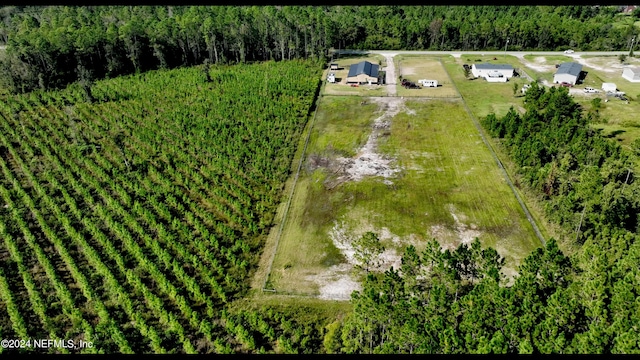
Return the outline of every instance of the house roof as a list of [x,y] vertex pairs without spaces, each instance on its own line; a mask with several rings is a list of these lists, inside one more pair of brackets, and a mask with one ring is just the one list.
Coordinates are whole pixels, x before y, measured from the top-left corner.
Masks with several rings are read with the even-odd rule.
[[630,71],[634,74],[640,74],[640,67],[627,67],[629,68],[625,68],[625,70],[632,70]]
[[513,70],[512,66],[508,64],[495,64],[483,63],[481,64],[474,64],[477,70]]
[[573,75],[577,77],[579,76],[582,70],[582,65],[577,63],[572,62],[568,62],[560,65],[556,71],[556,75],[563,74],[568,74]]
[[375,64],[365,61],[364,61],[357,64],[351,65],[349,70],[348,77],[356,76],[361,74],[365,74],[372,77],[378,77],[379,65]]

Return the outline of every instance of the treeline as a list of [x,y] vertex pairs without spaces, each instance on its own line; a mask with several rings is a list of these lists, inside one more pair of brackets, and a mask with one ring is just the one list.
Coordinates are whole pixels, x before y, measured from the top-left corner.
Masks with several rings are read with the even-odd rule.
[[634,172],[636,159],[617,144],[603,137],[599,131],[589,126],[589,118],[582,115],[582,109],[568,94],[566,88],[544,88],[534,83],[525,96],[526,113],[520,116],[513,108],[501,119],[489,114],[482,122],[492,136],[500,139],[519,168],[519,173],[526,184],[539,192],[545,205],[546,216],[553,221],[559,223],[581,243],[601,232],[603,228],[620,229],[636,233],[638,229],[640,210],[640,186],[635,180]]
[[362,290],[351,296],[355,311],[343,321],[337,321],[326,330],[324,345],[328,352],[367,353],[638,353],[640,349],[640,308],[637,303],[640,298],[640,243],[637,232],[640,196],[634,173],[634,162],[620,147],[589,127],[587,119],[564,87],[546,90],[533,83],[525,98],[526,114],[520,115],[513,110],[501,118],[491,115],[484,119],[483,126],[495,137],[500,138],[518,168],[523,182],[539,192],[547,204],[547,216],[560,224],[581,243],[580,249],[569,257],[562,254],[554,238],[528,256],[518,268],[518,274],[512,284],[506,284],[500,273],[503,261],[492,248],[482,249],[477,239],[469,246],[463,244],[454,251],[443,251],[434,239],[421,254],[410,246],[403,256],[401,268],[367,276]]
[[384,273],[370,273],[363,285],[363,289],[352,296],[354,311],[343,320],[327,326],[323,344],[329,353],[427,353],[462,354],[485,353],[638,353],[640,309],[636,304],[640,292],[638,262],[640,258],[640,242],[608,252],[608,245],[590,243],[575,257],[566,257],[558,248],[555,240],[551,239],[544,248],[539,248],[526,258],[518,270],[519,275],[511,286],[505,286],[499,273],[503,261],[493,249],[481,250],[477,239],[469,246],[464,244],[454,251],[443,252],[434,239],[421,254],[410,247],[403,257],[401,271],[391,270]]
[[0,38],[8,44],[7,55],[0,66],[6,88],[14,91],[29,91],[36,88],[56,88],[77,80],[110,77],[153,69],[200,64],[204,62],[224,63],[316,57],[325,57],[329,48],[433,50],[458,50],[504,49],[507,40],[510,50],[556,50],[570,47],[582,50],[626,50],[637,31],[634,26],[612,26],[617,7],[577,6],[554,7],[492,6],[449,7],[437,6],[357,6],[245,6],[179,7],[175,6],[101,7],[53,7],[6,7],[1,9]]

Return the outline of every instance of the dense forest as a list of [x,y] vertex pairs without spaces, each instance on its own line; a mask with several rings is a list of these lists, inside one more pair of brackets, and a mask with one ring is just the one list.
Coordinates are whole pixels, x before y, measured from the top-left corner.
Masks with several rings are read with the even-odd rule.
[[324,57],[330,48],[432,50],[458,50],[504,49],[507,39],[510,50],[557,50],[571,47],[582,50],[626,50],[638,29],[630,24],[619,26],[612,25],[618,7],[578,6],[544,7],[524,6],[452,6],[243,6],[185,7],[167,6],[83,7],[4,7],[0,13],[0,40],[7,44],[7,56],[1,67],[2,78],[6,80],[5,88],[23,92],[38,88],[57,88],[79,79],[85,81],[154,69],[200,64],[204,62],[224,63],[316,57]]

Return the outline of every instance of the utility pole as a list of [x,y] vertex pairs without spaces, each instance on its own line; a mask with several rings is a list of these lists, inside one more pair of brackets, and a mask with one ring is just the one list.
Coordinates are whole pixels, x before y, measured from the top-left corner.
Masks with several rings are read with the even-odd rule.
[[509,38],[506,39],[505,49],[505,53],[504,56],[506,60],[506,55],[507,47],[509,42]]
[[632,39],[629,53],[629,57],[633,57],[634,56],[633,52],[633,48],[635,40],[635,35]]

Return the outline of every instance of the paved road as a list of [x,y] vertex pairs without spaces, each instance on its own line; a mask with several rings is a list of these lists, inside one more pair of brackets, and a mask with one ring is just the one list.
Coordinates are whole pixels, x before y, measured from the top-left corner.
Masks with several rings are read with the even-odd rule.
[[[414,51],[392,50],[335,50],[336,53],[343,54],[359,54],[374,53],[384,55],[408,54],[429,55],[448,55],[459,56],[463,54],[475,55],[504,55],[506,51]],[[583,55],[596,56],[601,56],[618,55],[623,54],[628,55],[629,51],[616,51],[598,52],[594,51],[580,52],[575,52],[571,54],[565,54],[561,51],[507,51],[506,54],[513,56],[520,57],[527,55],[565,55],[575,57],[579,57]]]

